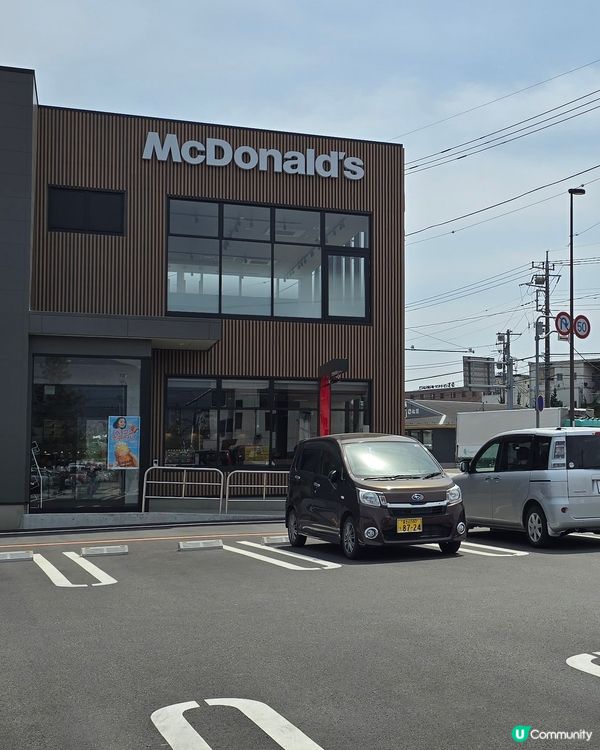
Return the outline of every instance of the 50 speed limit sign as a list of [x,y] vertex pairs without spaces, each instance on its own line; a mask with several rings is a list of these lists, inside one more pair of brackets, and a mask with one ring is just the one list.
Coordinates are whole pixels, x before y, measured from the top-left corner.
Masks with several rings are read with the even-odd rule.
[[591,328],[589,320],[585,315],[580,315],[574,318],[573,327],[575,335],[582,339],[586,338],[590,335]]

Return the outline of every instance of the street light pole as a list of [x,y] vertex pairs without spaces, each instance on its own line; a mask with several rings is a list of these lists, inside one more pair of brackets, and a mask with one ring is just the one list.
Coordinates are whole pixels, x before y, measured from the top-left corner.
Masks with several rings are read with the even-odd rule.
[[573,247],[573,197],[576,195],[584,195],[586,191],[582,188],[570,188],[568,192],[570,196],[570,240],[569,244],[570,250],[570,308],[569,312],[571,321],[570,346],[569,356],[569,417],[570,425],[574,427],[575,421],[575,407],[574,403],[575,399],[574,378],[575,374],[574,361],[574,280]]

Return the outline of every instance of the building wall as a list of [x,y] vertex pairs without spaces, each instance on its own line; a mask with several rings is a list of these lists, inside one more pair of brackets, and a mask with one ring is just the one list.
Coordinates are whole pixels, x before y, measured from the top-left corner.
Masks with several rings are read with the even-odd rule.
[[5,427],[0,438],[0,451],[3,466],[11,469],[3,472],[0,487],[0,528],[17,525],[28,490],[30,452],[28,366],[28,310],[32,224],[32,196],[35,188],[33,170],[36,141],[36,108],[37,102],[34,72],[0,68],[0,332],[3,346],[0,355],[0,409]]
[[[74,110],[40,107],[39,148],[32,286],[32,309],[45,311],[152,316],[166,316],[166,246],[167,196],[198,198],[372,213],[371,270],[371,325],[246,319],[224,319],[221,340],[209,351],[154,351],[152,450],[159,456],[162,437],[162,392],[165,375],[204,374],[317,378],[318,366],[332,357],[349,357],[348,377],[373,380],[372,430],[402,432],[404,343],[403,148],[395,145],[171,121]],[[176,133],[181,141],[218,137],[236,145],[304,151],[311,146],[322,152],[343,150],[364,160],[366,173],[362,180],[268,173],[236,168],[141,160],[147,132]],[[127,222],[125,237],[47,231],[47,185],[126,190]]]

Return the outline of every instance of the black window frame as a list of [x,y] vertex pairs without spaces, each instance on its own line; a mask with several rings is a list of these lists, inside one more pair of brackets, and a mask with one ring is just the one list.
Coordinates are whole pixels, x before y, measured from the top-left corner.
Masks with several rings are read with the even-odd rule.
[[[54,232],[92,235],[126,237],[127,232],[127,222],[128,218],[127,207],[127,190],[67,186],[55,184],[48,184],[47,189],[47,195],[46,218],[48,232]],[[77,228],[62,226],[58,223],[54,225],[51,221],[51,191],[60,191],[64,192],[79,193],[90,195],[98,194],[107,195],[118,195],[122,196],[122,231],[91,229],[82,227]]]
[[[167,464],[166,457],[164,425],[168,423],[167,415],[168,411],[168,392],[170,380],[212,380],[216,381],[212,407],[217,413],[217,431],[220,432],[221,411],[227,411],[223,394],[222,382],[227,380],[246,381],[253,382],[259,380],[267,380],[269,384],[268,391],[269,405],[265,407],[237,407],[228,411],[240,412],[253,409],[270,414],[269,420],[272,420],[281,407],[276,406],[275,397],[275,384],[282,381],[300,383],[309,383],[318,386],[319,380],[314,378],[282,377],[255,377],[249,376],[241,377],[233,375],[184,375],[169,373],[164,376],[163,391],[163,432],[161,436],[161,454],[164,465],[175,466],[183,466],[192,464]],[[256,470],[259,466],[265,470],[283,470],[281,465],[286,464],[285,469],[289,469],[293,461],[293,456],[278,465],[273,464],[274,435],[273,422],[267,425],[269,432],[268,451],[269,459],[265,464],[250,463],[232,464],[230,469],[241,469]],[[366,386],[367,402],[364,410],[365,422],[372,431],[372,416],[373,412],[372,393],[372,379],[344,379],[339,382]],[[321,409],[317,388],[315,413],[317,428],[320,424]],[[216,451],[217,455],[221,450],[221,437],[218,433]],[[228,468],[220,464],[216,468]]]
[[[171,236],[199,239],[215,239],[214,236],[178,234],[171,234],[170,201],[180,201],[218,203],[218,209],[219,275],[219,299],[217,312],[178,311],[169,309],[169,289],[168,270],[164,282],[165,308],[167,316],[202,317],[228,319],[275,320],[320,323],[340,323],[364,325],[372,325],[372,300],[373,278],[372,272],[373,242],[373,215],[369,212],[317,208],[313,207],[243,201],[219,200],[168,194],[166,198],[166,268],[169,262],[169,240]],[[270,240],[266,243],[271,245],[271,302],[269,315],[242,315],[222,312],[223,268],[222,242],[232,239],[224,236],[224,205],[249,206],[268,208],[270,212]],[[306,245],[306,247],[319,247],[321,254],[321,314],[317,317],[307,317],[274,315],[274,292],[275,280],[274,273],[275,245]],[[361,257],[365,262],[364,292],[365,296],[365,317],[329,315],[328,285],[329,261],[332,256]],[[275,224],[275,213],[277,209],[285,209],[320,213],[321,242],[317,245],[295,241],[276,241]],[[369,246],[365,248],[355,248],[325,244],[325,216],[332,213],[366,217],[368,221]],[[256,242],[265,244],[264,239],[242,239],[249,243]]]

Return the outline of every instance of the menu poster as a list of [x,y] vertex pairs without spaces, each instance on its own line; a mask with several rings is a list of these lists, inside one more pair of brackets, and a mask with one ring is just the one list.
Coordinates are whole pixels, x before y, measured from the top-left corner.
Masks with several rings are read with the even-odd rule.
[[137,469],[139,465],[140,437],[140,416],[109,416],[108,425],[107,469]]

